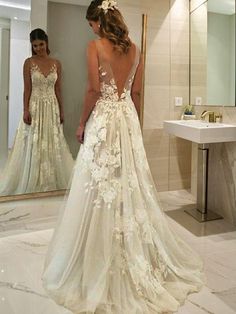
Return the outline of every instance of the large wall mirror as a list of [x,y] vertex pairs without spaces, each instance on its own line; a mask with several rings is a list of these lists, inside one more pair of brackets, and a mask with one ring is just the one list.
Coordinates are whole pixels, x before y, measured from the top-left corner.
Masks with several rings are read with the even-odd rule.
[[[5,180],[4,176],[1,175],[6,166],[9,156],[13,149],[18,127],[23,115],[23,68],[24,60],[31,55],[31,46],[29,40],[29,34],[32,28],[41,27],[47,31],[49,38],[49,47],[51,52],[51,56],[59,60],[62,65],[62,90],[65,115],[65,120],[63,126],[64,134],[71,153],[75,160],[79,147],[75,134],[79,121],[84,95],[87,75],[86,64],[86,47],[88,42],[95,37],[85,18],[88,2],[83,0],[54,0],[50,1],[46,0],[39,1],[33,0],[15,0],[10,3],[9,1],[0,1],[0,62],[0,180]],[[35,197],[62,194],[68,186],[66,185],[61,190],[48,188],[42,185],[42,188],[37,190],[28,192],[20,189],[14,190],[8,193],[0,191],[0,201],[12,200]],[[146,37],[144,33],[146,32],[146,25],[142,20],[142,14],[137,15],[136,25],[140,25],[140,28],[135,27],[130,29],[131,37],[138,45],[142,49],[145,45]],[[130,18],[134,19],[132,13],[127,12],[125,16],[128,24]],[[14,168],[11,175],[14,179]],[[33,170],[37,173],[37,168]]]
[[191,7],[190,14],[190,100],[191,104],[198,104],[220,106],[236,106],[235,79],[235,0],[209,0],[207,1],[192,1],[196,5]]

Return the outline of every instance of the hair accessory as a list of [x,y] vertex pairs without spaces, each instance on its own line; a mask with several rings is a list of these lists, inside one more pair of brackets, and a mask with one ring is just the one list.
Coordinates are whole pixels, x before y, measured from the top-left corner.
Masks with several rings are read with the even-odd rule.
[[105,11],[105,15],[108,11],[109,10],[119,9],[118,8],[117,3],[117,1],[113,0],[104,0],[101,5],[98,6],[98,8],[103,9]]

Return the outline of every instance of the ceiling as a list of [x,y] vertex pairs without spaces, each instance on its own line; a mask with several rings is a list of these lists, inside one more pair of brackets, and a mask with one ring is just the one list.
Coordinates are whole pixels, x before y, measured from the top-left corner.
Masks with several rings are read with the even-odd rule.
[[21,20],[28,21],[30,20],[31,0],[11,0],[13,1],[5,0],[0,0],[0,18],[17,19]]

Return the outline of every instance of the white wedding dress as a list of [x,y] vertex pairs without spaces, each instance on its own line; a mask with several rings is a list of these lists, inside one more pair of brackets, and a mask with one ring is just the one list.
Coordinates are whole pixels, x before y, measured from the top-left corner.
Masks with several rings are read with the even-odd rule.
[[0,177],[0,195],[9,195],[63,189],[67,188],[74,162],[63,133],[63,127],[60,123],[60,115],[58,102],[55,93],[55,85],[57,78],[57,73],[56,64],[53,65],[46,77],[37,65],[31,60],[31,72],[32,90],[29,105],[29,109],[32,120],[31,126],[26,124],[21,120],[16,134],[15,141],[3,172]]
[[48,251],[43,278],[43,285],[50,297],[76,314],[143,314],[174,313],[185,299],[187,294],[198,291],[203,284],[202,261],[178,236],[171,231],[158,202],[157,194],[146,158],[138,117],[130,93],[139,60],[138,50],[133,66],[127,78],[123,93],[119,96],[115,78],[112,72],[112,68],[104,56],[102,44],[96,41],[99,58],[99,66],[101,95],[87,123],[84,142],[78,154],[70,191],[64,208],[62,209],[58,224]]

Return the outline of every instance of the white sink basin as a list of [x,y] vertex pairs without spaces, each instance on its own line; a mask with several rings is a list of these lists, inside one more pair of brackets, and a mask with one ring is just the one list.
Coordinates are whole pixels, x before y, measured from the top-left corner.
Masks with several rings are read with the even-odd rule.
[[181,138],[201,144],[208,143],[215,143],[236,141],[236,125],[231,124],[219,123],[211,123],[205,122],[201,120],[171,120],[169,121],[164,121],[164,129],[169,133]]

